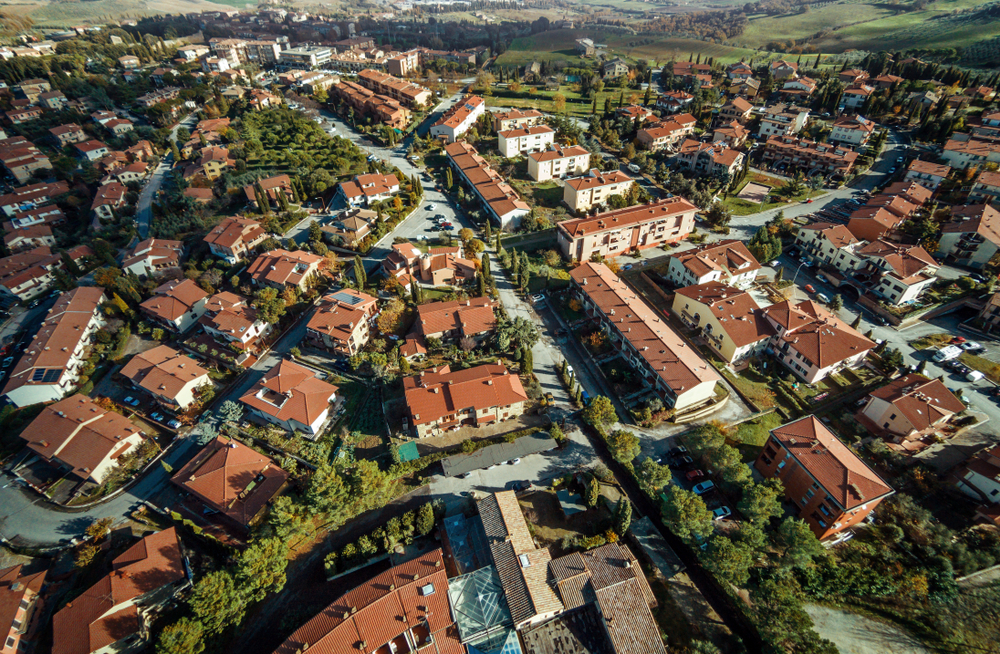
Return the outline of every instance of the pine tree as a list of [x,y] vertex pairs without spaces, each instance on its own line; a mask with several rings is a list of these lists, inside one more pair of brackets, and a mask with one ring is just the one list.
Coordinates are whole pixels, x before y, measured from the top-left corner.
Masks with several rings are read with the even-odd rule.
[[631,503],[628,498],[623,496],[618,503],[614,520],[614,531],[620,536],[624,536],[627,532],[630,526],[632,517],[632,508]]
[[359,289],[363,290],[367,285],[367,281],[365,269],[362,261],[359,255],[355,255],[354,262],[354,273],[356,281],[359,285]]

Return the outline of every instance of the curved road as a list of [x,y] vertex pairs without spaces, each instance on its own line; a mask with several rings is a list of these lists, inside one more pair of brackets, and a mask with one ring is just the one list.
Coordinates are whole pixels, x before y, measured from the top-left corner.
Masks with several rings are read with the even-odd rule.
[[[138,199],[136,217],[138,234],[141,241],[148,238],[152,217],[151,207],[153,199],[160,189],[172,167],[173,159],[172,153],[168,152],[161,160],[151,175],[149,180],[142,190]],[[170,140],[176,140],[177,132],[180,127],[192,128],[197,122],[197,117],[193,114],[180,121],[171,131]]]

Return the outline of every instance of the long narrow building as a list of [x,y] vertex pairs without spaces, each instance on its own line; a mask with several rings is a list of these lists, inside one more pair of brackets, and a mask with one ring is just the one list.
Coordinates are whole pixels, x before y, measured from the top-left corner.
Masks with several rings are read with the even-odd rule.
[[565,256],[578,261],[586,261],[595,253],[608,257],[680,241],[692,231],[697,207],[681,197],[672,197],[648,204],[611,211],[592,216],[562,221],[558,224],[557,235],[559,246]]

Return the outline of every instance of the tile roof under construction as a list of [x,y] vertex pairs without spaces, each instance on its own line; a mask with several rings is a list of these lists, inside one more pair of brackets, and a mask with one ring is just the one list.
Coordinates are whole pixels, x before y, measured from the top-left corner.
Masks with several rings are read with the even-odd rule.
[[621,335],[629,341],[649,368],[655,372],[674,395],[678,396],[702,383],[719,381],[720,377],[711,366],[695,351],[650,307],[616,275],[604,264],[585,262],[571,272],[572,279],[588,296]]
[[870,468],[833,433],[814,416],[810,415],[771,430],[772,436],[786,448],[798,462],[842,508],[849,510],[892,493],[893,489]]
[[247,526],[253,519],[283,487],[289,475],[271,459],[240,443],[221,436],[210,442],[170,479],[173,483],[194,494],[207,505],[219,511],[240,525]]

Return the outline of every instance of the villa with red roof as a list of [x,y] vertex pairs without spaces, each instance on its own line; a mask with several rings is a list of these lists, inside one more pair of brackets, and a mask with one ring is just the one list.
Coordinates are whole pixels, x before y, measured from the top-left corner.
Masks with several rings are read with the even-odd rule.
[[943,429],[954,415],[964,412],[966,407],[940,380],[928,378],[915,372],[891,381],[886,385],[873,391],[865,398],[865,404],[854,416],[870,433],[877,434],[893,443],[903,445],[903,449],[923,449],[917,442]]
[[154,348],[137,354],[121,369],[120,374],[130,380],[135,388],[151,395],[161,404],[173,410],[185,411],[196,402],[196,390],[206,385],[212,388],[212,383],[206,370],[200,366],[191,358],[166,345],[160,345]]
[[336,399],[337,387],[319,379],[313,371],[286,359],[282,360],[269,371],[246,393],[240,398],[240,402],[247,406],[252,414],[266,421],[277,425],[291,432],[303,432],[308,437],[318,437],[329,415],[330,405]]
[[323,298],[310,318],[307,327],[306,338],[314,344],[344,356],[350,356],[359,352],[369,341],[369,323],[377,312],[377,299],[364,293],[351,289],[344,288],[328,294]]
[[728,286],[720,282],[714,281],[679,289],[675,292],[672,310],[687,326],[699,330],[707,345],[735,369],[743,368],[749,359],[763,353],[775,331],[763,316],[758,304],[747,291]]
[[223,258],[231,263],[235,263],[248,255],[250,251],[266,239],[268,235],[258,222],[250,219],[235,216],[224,219],[221,223],[214,227],[204,239],[209,245],[211,251],[215,256]]
[[46,580],[47,570],[30,574],[23,572],[23,564],[18,564],[0,571],[0,634],[5,634],[3,652],[28,652],[34,647],[36,637],[45,617],[44,602],[40,595]]
[[418,376],[403,378],[405,398],[409,422],[414,435],[419,438],[437,435],[466,426],[477,427],[516,418],[523,413],[524,405],[528,398],[518,376],[509,372],[503,365],[486,364],[453,372],[448,365],[425,371]]
[[717,281],[736,288],[746,288],[753,284],[761,267],[742,241],[730,239],[715,243],[701,246],[670,256],[668,263],[667,279],[678,286],[683,287]]
[[362,205],[367,206],[376,201],[386,199],[391,197],[400,191],[400,182],[393,174],[385,175],[371,173],[355,176],[354,180],[338,184],[337,194],[343,197],[350,207]]
[[315,276],[319,274],[319,265],[324,260],[322,256],[300,250],[290,251],[278,249],[260,254],[247,269],[253,284],[261,286],[269,286],[282,290],[288,287],[294,287],[306,292]]
[[786,499],[797,507],[800,518],[806,522],[818,538],[823,540],[835,537],[864,520],[880,502],[893,494],[894,490],[869,467],[815,416],[810,415],[774,429],[753,466],[765,477],[781,479]]
[[185,279],[170,281],[156,288],[152,297],[140,304],[140,312],[172,331],[183,333],[195,325],[204,313],[208,294],[192,280]]

